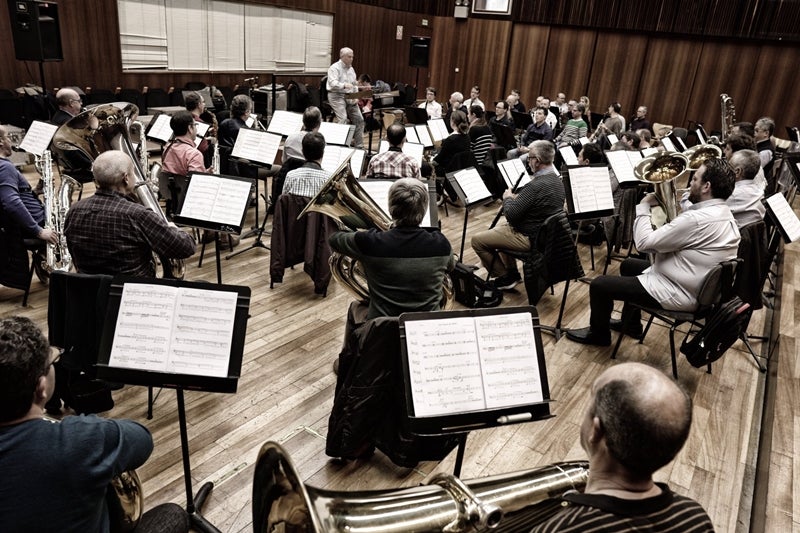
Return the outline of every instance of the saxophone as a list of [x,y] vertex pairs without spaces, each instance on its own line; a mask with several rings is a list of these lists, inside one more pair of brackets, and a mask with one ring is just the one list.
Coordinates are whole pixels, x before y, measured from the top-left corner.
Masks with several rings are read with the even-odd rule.
[[59,271],[68,272],[72,266],[72,259],[67,247],[66,238],[63,233],[65,218],[70,205],[73,192],[80,188],[80,184],[68,175],[62,175],[61,182],[57,196],[54,190],[54,180],[52,170],[52,160],[50,150],[45,150],[41,156],[35,156],[35,166],[40,175],[43,182],[43,189],[45,216],[45,228],[51,230],[58,235],[58,244],[47,243],[46,248],[46,261],[45,268],[48,272]]
[[139,164],[142,170],[147,185],[156,196],[158,193],[158,177],[157,172],[153,172],[150,167],[147,149],[147,144],[145,132],[145,128],[142,122],[134,120],[130,122],[130,131],[131,141],[137,145],[136,151],[139,158]]
[[724,144],[735,122],[735,109],[733,99],[728,94],[724,93],[720,94],[721,112],[721,142]]
[[212,170],[212,174],[219,175],[220,173],[220,156],[218,142],[215,141],[213,144],[212,165],[211,166]]

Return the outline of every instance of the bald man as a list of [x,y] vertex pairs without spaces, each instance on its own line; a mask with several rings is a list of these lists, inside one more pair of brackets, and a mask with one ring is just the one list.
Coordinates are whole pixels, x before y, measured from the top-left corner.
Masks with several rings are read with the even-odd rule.
[[100,154],[94,163],[93,168],[97,190],[95,194],[72,205],[67,214],[64,231],[67,239],[67,244],[79,272],[93,274],[121,274],[144,277],[154,277],[156,272],[153,257],[153,253],[167,259],[184,259],[193,255],[195,248],[194,238],[166,221],[162,215],[131,199],[136,183],[132,162],[129,156],[120,151],[110,151]]
[[533,529],[533,533],[556,531],[562,532],[605,531],[680,531],[684,533],[713,531],[713,525],[705,510],[695,501],[672,492],[666,484],[653,482],[653,473],[673,460],[684,444],[689,434],[692,417],[691,399],[674,381],[655,368],[639,363],[622,363],[607,369],[594,381],[591,400],[580,427],[580,442],[589,457],[589,477],[584,494],[571,492],[564,495],[560,511],[551,519]]
[[50,121],[57,126],[62,125],[81,112],[82,106],[82,100],[80,96],[75,90],[68,88],[62,88],[56,94],[56,102],[59,108]]

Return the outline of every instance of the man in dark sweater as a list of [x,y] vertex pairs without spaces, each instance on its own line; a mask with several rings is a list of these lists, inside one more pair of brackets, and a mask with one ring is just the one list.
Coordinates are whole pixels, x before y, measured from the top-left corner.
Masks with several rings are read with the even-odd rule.
[[602,531],[648,531],[655,532],[678,531],[685,533],[714,531],[713,524],[702,506],[693,500],[673,493],[666,484],[653,482],[653,473],[673,460],[683,446],[690,431],[692,415],[691,399],[674,381],[655,368],[639,363],[624,363],[610,367],[595,380],[592,389],[592,400],[580,426],[581,445],[589,456],[589,477],[583,494],[568,492],[562,498],[562,506],[555,516],[534,528],[532,533]]
[[428,191],[425,183],[413,178],[402,178],[393,183],[389,190],[389,208],[393,223],[388,231],[373,230],[356,232],[343,231],[333,234],[329,240],[332,250],[356,259],[363,266],[368,283],[370,298],[367,319],[383,316],[399,316],[402,312],[439,310],[442,296],[442,286],[446,273],[453,268],[455,262],[449,241],[438,229],[418,227],[428,209]]
[[507,190],[503,195],[503,210],[506,220],[498,224],[493,228],[476,234],[472,237],[471,244],[483,265],[495,280],[496,287],[506,290],[512,288],[522,280],[514,257],[498,251],[503,250],[524,252],[530,250],[531,239],[535,239],[542,224],[548,217],[564,209],[565,191],[561,179],[553,165],[555,150],[552,142],[543,140],[531,142],[528,153],[528,164],[533,171],[532,181],[514,193]]

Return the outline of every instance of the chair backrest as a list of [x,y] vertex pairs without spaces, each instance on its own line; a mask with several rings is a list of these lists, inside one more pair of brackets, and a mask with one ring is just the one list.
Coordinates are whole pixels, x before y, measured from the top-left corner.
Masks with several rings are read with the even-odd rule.
[[165,90],[160,88],[150,88],[145,94],[145,100],[147,109],[154,107],[165,107],[170,105],[169,96]]
[[733,290],[737,268],[741,260],[737,258],[718,263],[706,274],[697,297],[698,305],[700,309],[709,307],[721,301],[728,301],[733,295]]
[[479,136],[471,144],[471,150],[478,165],[479,165],[483,162],[492,146],[492,134]]

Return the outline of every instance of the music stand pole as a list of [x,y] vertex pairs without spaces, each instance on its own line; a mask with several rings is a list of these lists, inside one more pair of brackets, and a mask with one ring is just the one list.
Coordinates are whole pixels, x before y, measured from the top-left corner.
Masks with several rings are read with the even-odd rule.
[[460,436],[454,468],[453,474],[456,478],[461,476],[461,470],[465,453],[466,444],[468,435],[468,433],[465,433]]
[[468,217],[469,209],[466,205],[465,207],[464,220],[462,232],[461,248],[460,249],[459,261],[463,262],[464,260],[463,256],[467,229]]
[[184,393],[183,388],[177,388],[176,393],[177,397],[182,458],[184,473],[187,501],[186,510],[190,517],[193,529],[206,533],[221,533],[221,531],[205,519],[201,514],[201,508],[207,497],[213,488],[213,483],[209,482],[205,483],[198,492],[196,500],[193,496],[191,477],[187,427],[185,410]]

